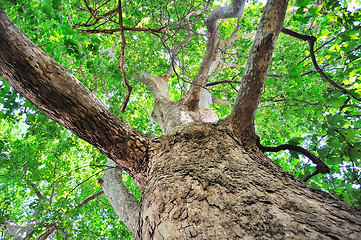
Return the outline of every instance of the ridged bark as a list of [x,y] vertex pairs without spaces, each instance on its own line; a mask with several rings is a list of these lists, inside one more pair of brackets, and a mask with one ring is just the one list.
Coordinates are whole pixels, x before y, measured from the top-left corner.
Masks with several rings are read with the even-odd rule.
[[160,138],[160,150],[151,160],[151,168],[149,181],[143,194],[140,239],[294,239],[360,239],[361,233],[361,211],[358,210],[327,193],[314,189],[283,170],[269,159],[254,145],[244,144],[226,127],[209,124],[200,124],[191,126],[174,135]]

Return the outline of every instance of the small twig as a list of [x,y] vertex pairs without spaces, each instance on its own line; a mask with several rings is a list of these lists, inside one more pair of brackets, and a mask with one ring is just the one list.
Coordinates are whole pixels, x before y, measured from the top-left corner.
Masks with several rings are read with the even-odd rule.
[[152,29],[151,28],[147,28],[129,27],[123,27],[123,28],[105,29],[89,29],[84,31],[88,34],[101,33],[112,34],[116,32],[129,31],[144,32],[148,32],[152,34],[162,33],[166,31],[167,30],[174,30],[165,27]]
[[[336,39],[336,37],[333,37],[333,38],[325,42],[320,46],[313,51],[316,52],[322,48],[329,43]],[[299,65],[306,60],[306,59],[312,57],[309,55],[307,56],[306,56],[296,65]]]
[[103,194],[105,193],[101,190],[88,197],[81,203],[74,208],[77,209],[78,209],[82,207],[92,200],[97,198]]
[[68,198],[72,192],[84,183],[88,181],[93,177],[104,171],[105,170],[101,170],[97,172],[89,176],[89,177],[77,184],[66,194],[65,199],[61,202],[60,206],[57,211],[54,212],[58,212],[62,210],[63,205],[64,205],[66,200],[68,200]]
[[68,238],[64,229],[62,228],[57,228],[57,232],[58,231],[63,235],[64,239],[64,240],[68,240]]
[[224,80],[222,81],[220,81],[208,83],[206,85],[207,87],[221,84],[241,84],[241,83],[240,81]]
[[87,2],[87,0],[84,0],[84,2],[86,6],[86,7],[88,10],[88,11],[95,20],[96,18],[95,14],[93,10],[93,9],[90,8]]
[[[53,175],[53,179],[57,178],[56,177],[57,164],[59,163],[60,159],[57,157],[56,152],[56,150],[53,154],[54,156],[57,160],[54,165]],[[52,191],[50,195],[49,202],[49,204],[51,207],[53,198],[55,191],[55,180],[52,184]]]
[[122,9],[121,0],[118,0],[118,7],[119,19],[119,23],[121,30],[122,45],[121,50],[121,55],[119,65],[119,69],[121,70],[123,78],[123,81],[126,87],[127,91],[126,95],[124,99],[120,110],[122,114],[123,112],[124,114],[127,105],[129,101],[130,96],[132,89],[132,88],[129,84],[126,78],[126,76],[124,68],[124,62],[125,50],[126,42],[124,30],[122,13]]

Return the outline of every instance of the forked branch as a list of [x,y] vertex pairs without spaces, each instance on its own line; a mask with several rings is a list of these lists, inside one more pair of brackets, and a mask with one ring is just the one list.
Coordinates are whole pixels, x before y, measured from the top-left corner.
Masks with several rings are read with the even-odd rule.
[[[150,89],[155,100],[159,100],[161,98],[164,100],[169,100],[169,96],[168,81],[170,77],[175,71],[175,61],[180,50],[180,49],[190,41],[194,33],[192,27],[190,18],[193,16],[198,16],[209,10],[210,5],[211,1],[208,0],[207,5],[203,8],[193,11],[188,12],[184,17],[187,33],[187,37],[177,44],[175,48],[171,49],[167,47],[166,48],[169,52],[171,60],[171,63],[167,71],[163,76],[159,76],[145,72],[141,72],[141,73],[135,76],[135,78],[143,83]],[[161,43],[165,46],[164,42]],[[166,29],[165,27],[162,29]]]

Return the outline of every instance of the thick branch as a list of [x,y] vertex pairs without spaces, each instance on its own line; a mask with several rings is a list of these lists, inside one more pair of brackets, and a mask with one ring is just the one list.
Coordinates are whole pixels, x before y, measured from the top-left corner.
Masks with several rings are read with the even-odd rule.
[[208,16],[205,22],[208,32],[208,39],[205,53],[199,68],[196,76],[192,83],[192,84],[183,101],[186,102],[189,109],[194,110],[198,108],[198,104],[201,92],[201,89],[205,86],[208,76],[218,64],[220,60],[220,53],[219,49],[220,39],[220,33],[217,26],[217,21],[220,19],[231,18],[235,18],[240,17],[243,13],[243,9],[245,4],[245,0],[233,0],[231,5],[214,9]]
[[219,7],[213,10],[209,15],[206,20],[206,25],[208,32],[212,34],[214,31],[218,30],[217,21],[221,19],[232,18],[240,17],[243,13],[245,2],[244,0],[233,0],[230,6]]
[[98,148],[101,152],[121,165],[123,169],[129,172],[142,189],[146,181],[147,157],[146,153],[149,138],[119,119],[108,110],[92,93],[64,68],[57,63],[47,54],[28,39],[15,25],[6,15],[4,11],[0,10],[0,75],[9,82],[20,94],[28,99],[45,114],[76,134],[76,135]]
[[140,202],[131,194],[122,181],[122,171],[120,167],[115,164],[112,160],[108,159],[107,168],[103,175],[102,180],[103,180],[101,185],[104,193],[112,206],[115,212],[127,227],[130,229],[134,236],[136,236],[139,226]]
[[253,129],[255,113],[259,103],[262,89],[264,85],[268,70],[271,60],[275,44],[282,27],[287,7],[288,0],[270,0],[266,5],[255,38],[248,60],[247,64],[238,95],[233,109],[229,119],[234,127],[239,131],[243,131],[247,129]]

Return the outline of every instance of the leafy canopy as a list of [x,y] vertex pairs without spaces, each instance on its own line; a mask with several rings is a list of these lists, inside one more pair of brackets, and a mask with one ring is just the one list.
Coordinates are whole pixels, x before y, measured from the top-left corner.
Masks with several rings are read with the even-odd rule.
[[[289,7],[284,26],[301,34],[314,35],[317,39],[315,49],[316,59],[322,70],[334,81],[349,91],[345,94],[320,77],[312,64],[308,43],[283,34],[279,37],[256,118],[256,130],[264,146],[275,146],[286,143],[299,145],[318,155],[331,169],[330,174],[313,176],[309,181],[310,185],[329,192],[357,207],[361,207],[361,144],[360,139],[361,115],[361,54],[360,26],[361,13],[359,0],[350,5],[348,1],[326,0],[317,4],[310,0],[297,0]],[[151,117],[153,98],[149,90],[141,83],[134,79],[134,75],[144,71],[159,75],[164,75],[170,65],[174,64],[176,71],[169,80],[171,100],[179,100],[196,74],[203,55],[206,43],[204,17],[192,18],[192,27],[195,33],[189,43],[175,56],[169,53],[188,35],[182,26],[182,18],[187,12],[207,5],[202,1],[127,1],[123,7],[123,25],[129,27],[157,29],[167,25],[166,35],[152,34],[148,32],[126,31],[125,73],[133,90],[125,113],[121,114],[120,110],[126,91],[122,74],[118,68],[121,50],[121,33],[108,34],[102,33],[86,34],[87,27],[71,28],[77,24],[85,24],[90,16],[83,1],[77,0],[40,0],[36,1],[13,0],[0,2],[0,6],[27,36],[73,74],[119,117],[144,133],[160,135],[161,131]],[[0,202],[1,206],[0,225],[9,219],[25,226],[34,218],[39,219],[34,236],[39,236],[46,231],[47,224],[55,224],[73,239],[103,238],[118,239],[131,239],[130,231],[119,221],[103,194],[82,206],[83,201],[100,190],[97,180],[102,174],[106,160],[98,151],[43,115],[28,102],[14,91],[7,82],[1,79],[0,132]],[[209,82],[230,81],[224,84],[215,84],[211,90],[214,97],[225,100],[226,104],[213,104],[212,108],[222,119],[230,113],[263,8],[263,3],[250,0],[241,19],[230,19],[219,21],[221,36],[226,44],[221,56],[224,65],[212,74]],[[269,153],[270,158],[285,169],[301,179],[315,171],[315,166],[306,158],[296,152]],[[117,7],[117,1],[88,1],[89,5],[103,14]],[[139,200],[140,192],[130,177],[124,172],[123,181]],[[102,19],[100,29],[113,29],[119,26],[115,20]],[[240,26],[237,37],[227,44],[236,25]],[[212,10],[224,2],[216,1],[211,4]],[[55,238],[62,239],[61,231],[57,231]]]

